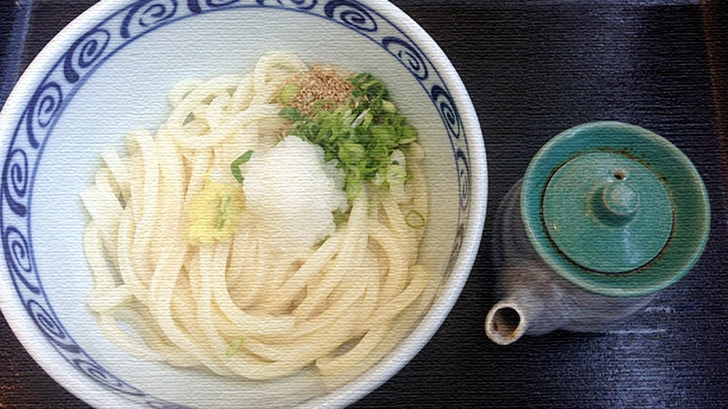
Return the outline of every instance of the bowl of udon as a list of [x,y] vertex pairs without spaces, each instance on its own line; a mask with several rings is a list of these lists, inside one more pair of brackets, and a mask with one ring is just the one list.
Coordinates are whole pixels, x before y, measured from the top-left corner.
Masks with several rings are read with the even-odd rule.
[[342,0],[102,0],[66,27],[43,49],[21,77],[0,114],[3,162],[0,216],[4,263],[0,275],[1,310],[19,340],[43,369],[61,385],[93,407],[144,408],[345,407],[387,381],[419,352],[445,319],[464,286],[477,253],[485,217],[487,185],[485,148],[476,115],[464,86],[442,50],[416,23],[389,2]]

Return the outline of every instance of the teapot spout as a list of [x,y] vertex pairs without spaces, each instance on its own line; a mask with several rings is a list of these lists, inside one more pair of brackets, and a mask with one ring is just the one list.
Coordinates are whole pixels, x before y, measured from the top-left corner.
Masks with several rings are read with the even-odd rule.
[[558,292],[553,292],[549,287],[532,289],[521,285],[492,307],[486,316],[485,325],[486,334],[495,344],[506,345],[513,343],[524,335],[541,335],[563,327],[568,319],[563,306],[560,301]]
[[512,343],[519,339],[525,333],[529,323],[529,316],[520,304],[511,300],[499,302],[491,308],[486,318],[485,325],[485,331],[487,336],[495,343],[501,345],[507,345]]

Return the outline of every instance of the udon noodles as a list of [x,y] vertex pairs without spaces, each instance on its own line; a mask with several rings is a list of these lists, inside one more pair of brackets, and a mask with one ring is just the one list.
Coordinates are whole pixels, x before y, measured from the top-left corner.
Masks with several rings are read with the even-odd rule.
[[[86,255],[93,274],[94,288],[87,301],[106,337],[135,357],[182,367],[205,367],[218,374],[260,380],[279,378],[307,369],[341,384],[375,364],[410,332],[431,302],[438,279],[418,262],[418,247],[425,230],[406,221],[413,211],[423,223],[428,217],[427,185],[422,167],[423,149],[415,142],[404,150],[408,175],[403,194],[387,194],[366,185],[348,206],[333,231],[312,245],[287,247],[272,239],[266,225],[278,222],[253,217],[243,201],[230,208],[238,214],[229,238],[193,241],[188,238],[191,208],[208,185],[233,186],[237,183],[230,175],[230,163],[244,151],[265,152],[282,143],[290,122],[279,115],[281,108],[275,97],[288,78],[311,69],[293,54],[275,51],[262,56],[248,75],[182,81],[169,92],[170,114],[154,135],[145,130],[129,131],[124,155],[112,149],[105,150],[93,184],[80,196],[90,216],[84,239]],[[296,170],[276,169],[280,175]]]

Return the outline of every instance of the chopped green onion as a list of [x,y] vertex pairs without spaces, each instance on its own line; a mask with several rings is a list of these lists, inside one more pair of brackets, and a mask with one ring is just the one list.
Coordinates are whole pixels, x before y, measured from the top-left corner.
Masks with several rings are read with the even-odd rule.
[[229,211],[230,203],[232,199],[230,195],[226,194],[221,195],[220,212],[220,219],[216,229],[222,229],[229,218]]
[[296,108],[291,106],[287,106],[282,108],[279,114],[282,118],[290,120],[295,122],[305,120],[306,117]]
[[360,144],[353,142],[344,142],[339,146],[338,157],[340,161],[344,164],[352,166],[357,166],[363,163],[367,153],[365,147]]
[[330,235],[326,235],[326,236],[317,242],[315,243],[315,247],[320,247],[331,237]]
[[237,158],[231,163],[231,172],[233,176],[238,182],[242,184],[244,180],[240,167],[244,164],[249,161],[254,152],[253,150],[248,150]]
[[239,351],[243,344],[243,338],[241,337],[235,337],[228,343],[228,347],[225,353],[226,357],[231,357],[233,356]]
[[281,103],[285,105],[289,105],[297,95],[301,89],[299,85],[295,83],[290,83],[282,87],[278,94],[278,98]]
[[334,224],[339,225],[345,221],[346,221],[347,216],[345,212],[337,208],[333,213],[334,219]]
[[398,164],[392,163],[387,171],[386,180],[390,185],[395,185],[404,184],[406,180],[407,176],[406,172],[404,167]]
[[426,221],[424,216],[418,211],[412,208],[405,217],[405,222],[410,228],[417,229],[421,229],[425,227]]
[[382,103],[382,108],[385,112],[390,113],[394,113],[397,111],[396,107],[392,102],[387,100],[383,100]]
[[[284,95],[278,95],[284,106],[278,115],[293,122],[290,133],[321,147],[326,161],[337,160],[337,167],[344,169],[345,177],[345,190],[350,201],[354,200],[360,193],[364,184],[370,182],[385,190],[389,188],[387,181],[388,168],[399,165],[393,162],[391,156],[394,152],[417,140],[417,132],[398,111],[396,107],[388,98],[388,92],[382,81],[367,73],[363,73],[347,79],[354,87],[350,94],[347,102],[336,105],[328,100],[317,101],[313,106],[310,114],[305,114],[295,107],[286,104],[284,100],[295,98]],[[391,177],[397,180],[407,180],[409,175],[400,175],[400,169],[395,170]],[[285,86],[279,94],[286,94],[294,90]]]

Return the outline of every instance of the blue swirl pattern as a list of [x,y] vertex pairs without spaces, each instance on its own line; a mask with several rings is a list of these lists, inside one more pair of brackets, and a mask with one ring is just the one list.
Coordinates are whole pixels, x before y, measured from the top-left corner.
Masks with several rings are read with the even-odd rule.
[[29,141],[33,148],[38,148],[41,142],[37,135],[37,131],[44,131],[60,111],[64,98],[62,88],[58,83],[51,81],[38,88],[31,99],[29,105],[30,109],[26,117],[26,129]]
[[459,111],[445,83],[427,56],[402,30],[376,11],[355,0],[138,0],[116,12],[79,37],[50,70],[35,90],[18,122],[4,159],[0,193],[0,227],[5,259],[12,281],[29,317],[60,354],[85,377],[146,407],[164,409],[181,409],[185,407],[150,395],[118,378],[94,361],[72,337],[55,314],[42,286],[42,272],[37,271],[33,255],[29,221],[31,210],[30,195],[33,185],[33,177],[45,143],[51,135],[53,127],[76,92],[90,75],[118,50],[146,34],[183,19],[226,8],[251,9],[262,8],[305,13],[344,27],[358,33],[377,44],[399,62],[427,92],[442,121],[452,148],[459,185],[459,208],[458,227],[446,274],[452,270],[463,240],[470,197],[470,169],[467,140]]
[[427,65],[419,51],[410,43],[398,37],[389,37],[389,36],[382,39],[382,46],[405,65],[409,70],[418,80],[423,81],[427,79],[429,74]]
[[329,19],[336,20],[345,25],[356,30],[364,32],[376,32],[378,29],[378,24],[370,12],[363,6],[357,2],[346,0],[332,0],[325,5],[324,10],[325,14]]
[[102,29],[98,29],[89,32],[77,40],[71,47],[64,60],[64,74],[67,81],[74,83],[80,79],[79,71],[88,69],[95,63],[97,59],[103,55],[111,36],[108,31]]
[[[314,8],[318,4],[318,0],[275,0],[275,3],[282,7],[286,7],[289,6],[301,10],[309,10]],[[257,3],[262,6],[266,5],[266,3],[274,3],[274,1],[257,0]]]
[[37,295],[41,293],[40,287],[37,276],[34,274],[32,260],[30,253],[29,244],[26,238],[21,231],[13,226],[8,226],[3,232],[3,243],[6,260],[13,278],[17,279],[27,290]]
[[149,400],[145,402],[148,407],[155,409],[191,409],[189,407],[177,404],[164,401]]
[[[237,3],[241,0],[206,0],[204,4],[210,8],[214,8],[231,5],[232,3]],[[190,11],[197,14],[203,11],[202,5],[199,0],[187,0],[187,6]]]
[[38,328],[42,331],[46,338],[57,346],[75,354],[80,352],[80,347],[73,342],[66,333],[58,321],[50,311],[47,305],[36,299],[29,299],[25,306],[28,313],[34,320]]
[[91,361],[80,359],[72,360],[72,364],[82,373],[102,384],[117,391],[128,395],[141,396],[145,396],[145,393],[139,389],[127,384],[111,374],[105,369],[96,363]]
[[442,118],[442,119],[448,130],[449,135],[454,138],[459,139],[462,132],[462,124],[461,119],[454,102],[449,93],[439,85],[432,86],[430,93],[431,97]]
[[177,12],[178,5],[177,0],[143,0],[138,1],[129,8],[122,22],[120,29],[121,36],[125,39],[129,39],[132,37],[139,36],[174,17]]
[[2,188],[7,204],[12,212],[20,216],[25,216],[27,209],[23,202],[25,196],[28,189],[28,183],[29,179],[28,170],[28,161],[27,156],[24,150],[17,148],[9,152],[4,164],[2,176],[3,183]]

